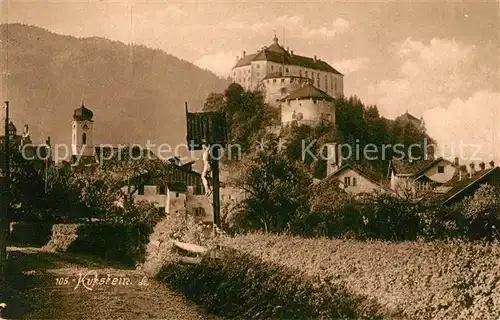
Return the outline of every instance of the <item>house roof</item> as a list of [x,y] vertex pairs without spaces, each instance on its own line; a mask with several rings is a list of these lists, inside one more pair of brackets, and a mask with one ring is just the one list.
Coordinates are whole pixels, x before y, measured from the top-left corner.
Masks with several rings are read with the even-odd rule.
[[416,122],[421,123],[421,120],[412,115],[406,111],[404,114],[396,118],[396,120],[402,120],[408,122]]
[[329,95],[325,92],[317,88],[310,84],[306,84],[306,85],[298,89],[293,91],[287,96],[280,100],[285,101],[299,99],[310,99],[310,98],[330,101],[334,101],[334,98]]
[[239,60],[233,68],[250,65],[252,61],[269,61],[277,63],[282,63],[288,65],[292,65],[301,66],[307,68],[330,72],[341,75],[342,74],[326,62],[321,60],[294,54],[291,54],[287,51],[275,41],[271,46],[266,47],[254,54],[246,55]]
[[335,172],[328,177],[326,178],[329,179],[334,179],[343,172],[347,170],[352,170],[356,172],[367,179],[368,180],[375,184],[379,186],[381,186],[379,180],[375,177],[369,174],[362,170],[362,168],[352,163],[349,163],[345,164]]
[[448,203],[455,198],[483,181],[489,176],[495,173],[500,173],[500,167],[497,167],[485,169],[486,170],[477,171],[471,178],[469,174],[464,175],[460,181],[459,176],[455,175],[451,180],[446,183],[442,185],[442,187],[451,188],[442,195],[443,202],[444,204]]
[[411,175],[419,176],[432,167],[441,161],[445,161],[452,165],[454,164],[440,156],[439,158],[435,159],[424,159],[414,160],[410,162],[408,159],[399,160],[399,159],[395,160],[391,160],[389,167],[390,168],[395,171],[396,174]]

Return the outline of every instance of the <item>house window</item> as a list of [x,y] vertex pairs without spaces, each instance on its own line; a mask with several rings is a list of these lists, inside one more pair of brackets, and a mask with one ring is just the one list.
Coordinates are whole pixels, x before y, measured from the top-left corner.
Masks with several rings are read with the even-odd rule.
[[311,72],[311,78],[314,79],[314,72]]
[[85,145],[86,145],[86,137],[87,139],[86,133],[83,133],[82,136],[82,144]]
[[158,207],[159,214],[164,214],[165,212],[165,207]]
[[159,193],[160,195],[164,195],[166,194],[166,190],[165,185],[160,185],[159,188]]
[[281,88],[280,92],[281,90],[281,94],[286,94],[287,90],[287,88]]
[[273,79],[273,83],[276,83],[276,79]]
[[337,91],[337,81],[335,78],[335,91]]
[[271,66],[271,70],[274,70],[274,66],[272,64]]
[[258,68],[260,68],[260,65],[258,64],[255,66]]
[[144,195],[144,185],[142,185],[138,187],[138,194],[140,195]]
[[351,183],[350,177],[344,177],[344,184],[347,186],[349,186]]
[[302,77],[302,70],[299,70],[299,77]]
[[307,79],[308,75],[308,71],[305,71],[305,76]]
[[444,173],[444,166],[438,166],[437,170],[439,174],[440,173]]
[[180,197],[179,196],[179,192],[176,192],[176,198]]
[[289,69],[287,68],[285,68],[285,72],[289,73],[287,72],[289,72]]
[[284,83],[284,79],[282,77],[281,82],[282,83]]
[[352,179],[352,186],[356,186],[357,184],[357,180],[354,176]]
[[257,71],[256,76],[259,77],[260,75],[259,71],[258,73]]

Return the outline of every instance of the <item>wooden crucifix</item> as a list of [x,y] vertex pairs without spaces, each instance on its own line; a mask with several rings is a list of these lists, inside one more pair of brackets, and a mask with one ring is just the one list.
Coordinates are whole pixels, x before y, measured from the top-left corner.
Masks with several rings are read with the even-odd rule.
[[[227,129],[225,113],[219,112],[206,112],[192,113],[188,112],[188,107],[186,102],[187,141],[189,150],[203,150],[203,164],[202,179],[206,196],[213,195],[213,219],[214,225],[220,225],[220,191],[219,168],[220,149],[225,147],[227,142]],[[212,181],[211,187],[209,181],[210,177]]]

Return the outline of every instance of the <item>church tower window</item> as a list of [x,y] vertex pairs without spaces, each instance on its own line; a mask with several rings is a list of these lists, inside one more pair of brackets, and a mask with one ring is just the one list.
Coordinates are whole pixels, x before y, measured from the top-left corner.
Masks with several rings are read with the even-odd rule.
[[82,144],[85,145],[86,145],[87,138],[86,133],[83,133],[82,136]]

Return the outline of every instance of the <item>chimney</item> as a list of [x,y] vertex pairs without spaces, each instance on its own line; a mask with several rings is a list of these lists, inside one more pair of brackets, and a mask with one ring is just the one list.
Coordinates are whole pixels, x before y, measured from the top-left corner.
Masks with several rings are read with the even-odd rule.
[[293,50],[290,51],[291,56],[293,56],[294,52],[293,54]]
[[484,170],[485,170],[485,164],[486,163],[483,162],[479,163],[479,166],[481,171]]
[[475,166],[474,162],[471,162],[470,165],[470,178],[472,178],[472,177],[475,173]]
[[341,166],[341,161],[339,157],[338,158],[337,148],[337,144],[335,143],[327,143],[325,144],[326,150],[326,163],[327,167],[326,174],[327,178],[329,176],[338,170]]
[[314,55],[314,62],[317,62],[317,57],[318,56]]
[[455,157],[454,161],[454,165],[455,165],[458,170],[460,165],[459,162],[459,158],[457,157]]
[[246,51],[243,51],[243,57],[247,56],[246,55]]
[[495,167],[495,163],[493,160],[489,162],[490,167],[493,168]]
[[459,170],[459,181],[463,179],[466,175],[467,174],[467,170],[466,165],[460,165]]

